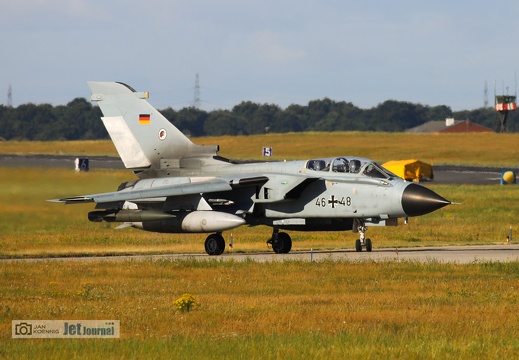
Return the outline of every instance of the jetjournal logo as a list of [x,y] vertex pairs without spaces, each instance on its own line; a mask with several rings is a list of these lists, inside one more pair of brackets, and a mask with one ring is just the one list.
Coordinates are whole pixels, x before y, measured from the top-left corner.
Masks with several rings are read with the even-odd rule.
[[12,338],[120,338],[120,320],[12,320]]

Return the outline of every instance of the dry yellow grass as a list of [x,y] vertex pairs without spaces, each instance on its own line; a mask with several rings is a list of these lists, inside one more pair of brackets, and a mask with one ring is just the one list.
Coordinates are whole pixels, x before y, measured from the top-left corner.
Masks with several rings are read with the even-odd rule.
[[[273,147],[273,156],[267,160],[283,160],[304,159],[319,156],[354,155],[370,158],[380,162],[393,160],[414,158],[436,164],[449,164],[491,166],[516,166],[519,155],[519,134],[500,134],[492,133],[470,134],[417,134],[395,133],[339,132],[332,133],[298,133],[239,136],[206,137],[191,139],[197,144],[219,144],[221,150],[220,155],[234,159],[260,159],[262,155],[262,147],[267,146]],[[104,141],[44,142],[0,142],[0,154],[26,154],[111,155],[116,156],[117,154],[110,140]]]
[[200,138],[195,140],[200,143],[208,144],[212,143],[221,145],[221,155],[241,159],[260,158],[262,146],[271,146],[273,150],[273,159],[282,160],[302,159],[319,156],[354,155],[370,158],[380,162],[398,159],[418,159],[436,164],[452,164],[498,166],[516,166],[519,155],[519,134],[497,134],[493,133],[473,134],[416,134],[394,133],[336,132],[334,133],[302,133],[278,134],[255,136]]
[[[117,319],[121,321],[121,337],[119,341],[88,342],[41,340],[23,340],[12,342],[11,350],[3,350],[3,355],[14,356],[30,349],[39,349],[49,356],[62,356],[79,349],[88,349],[89,356],[100,357],[116,353],[118,357],[136,356],[157,357],[175,353],[177,357],[204,358],[225,358],[238,356],[250,358],[300,358],[304,355],[320,358],[352,356],[395,358],[403,357],[442,358],[514,356],[519,350],[516,329],[519,318],[517,311],[517,265],[479,264],[462,265],[433,263],[363,262],[358,263],[325,261],[314,263],[301,262],[245,263],[184,260],[180,261],[65,262],[14,263],[3,264],[0,274],[0,340],[9,341],[10,319]],[[173,302],[185,293],[193,294],[199,306],[188,313],[178,312]],[[167,342],[175,346],[164,347]]]

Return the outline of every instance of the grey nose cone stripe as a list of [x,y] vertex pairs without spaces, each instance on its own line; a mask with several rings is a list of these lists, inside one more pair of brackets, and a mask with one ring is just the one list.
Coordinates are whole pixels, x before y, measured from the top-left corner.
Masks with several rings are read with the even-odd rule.
[[420,216],[432,212],[452,203],[430,189],[429,189],[420,185],[414,184],[410,184],[404,189],[402,197],[402,206],[405,213],[409,216]]

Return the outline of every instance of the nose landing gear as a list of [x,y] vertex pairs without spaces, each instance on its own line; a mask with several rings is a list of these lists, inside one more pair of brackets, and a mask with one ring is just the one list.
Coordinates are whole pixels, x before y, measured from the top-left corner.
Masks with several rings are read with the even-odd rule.
[[364,246],[367,252],[371,252],[372,250],[372,242],[370,238],[365,239],[367,228],[364,222],[360,221],[359,221],[357,226],[357,230],[360,238],[356,240],[355,244],[355,248],[357,252],[361,252]]

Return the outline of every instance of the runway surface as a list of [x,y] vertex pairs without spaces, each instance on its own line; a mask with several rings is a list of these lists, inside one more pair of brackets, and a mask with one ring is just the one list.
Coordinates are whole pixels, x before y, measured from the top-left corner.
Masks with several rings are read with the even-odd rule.
[[[445,165],[436,165],[433,167],[434,175],[434,179],[430,184],[468,184],[485,185],[500,184],[501,170],[514,170],[519,173],[518,169],[513,169],[497,167],[480,167]],[[36,167],[51,168],[53,167],[74,169],[75,156],[33,155],[4,155],[0,154],[0,166],[7,167]],[[124,169],[125,167],[119,157],[99,156],[90,156],[89,161],[90,169]]]
[[464,264],[482,262],[514,262],[519,261],[519,244],[507,244],[505,245],[456,246],[435,247],[395,248],[375,249],[371,252],[356,252],[352,250],[314,251],[295,251],[288,254],[276,254],[272,252],[252,253],[233,253],[229,251],[219,256],[211,256],[204,254],[179,254],[145,255],[100,256],[76,257],[36,258],[11,259],[2,259],[0,262],[51,261],[80,261],[84,262],[99,261],[157,261],[170,260],[193,259],[204,261],[244,261],[267,262],[300,261],[322,261],[326,260],[359,262],[368,261],[404,261],[454,263]]

